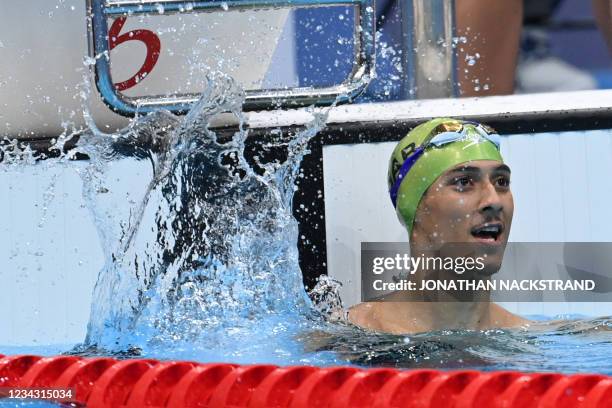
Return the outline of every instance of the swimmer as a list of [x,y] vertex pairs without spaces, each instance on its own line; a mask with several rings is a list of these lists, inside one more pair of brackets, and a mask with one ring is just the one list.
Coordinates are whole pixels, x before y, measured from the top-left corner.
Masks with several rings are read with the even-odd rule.
[[[499,136],[490,128],[481,124],[439,117],[419,125],[400,141],[392,153],[388,174],[388,184],[391,198],[400,222],[408,229],[411,254],[428,252],[427,256],[439,256],[448,243],[464,243],[488,251],[485,271],[488,277],[500,268],[512,221],[514,206],[510,183],[510,168],[505,164],[499,151]],[[348,320],[358,326],[375,331],[400,334],[450,329],[482,329],[520,327],[530,322],[491,302],[489,291],[478,291],[467,301],[459,301],[442,297],[440,301],[433,301],[421,292],[395,291],[378,302],[365,302],[350,308]],[[421,280],[433,271],[420,269],[411,279]]]

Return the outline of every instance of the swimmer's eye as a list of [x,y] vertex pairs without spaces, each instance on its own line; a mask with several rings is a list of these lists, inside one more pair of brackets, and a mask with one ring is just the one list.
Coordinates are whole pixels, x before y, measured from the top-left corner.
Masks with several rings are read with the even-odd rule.
[[473,185],[473,180],[471,176],[461,176],[451,179],[451,184],[456,187],[459,191],[462,191],[467,188]]
[[510,178],[506,176],[500,176],[495,179],[494,183],[496,187],[507,188],[510,186]]

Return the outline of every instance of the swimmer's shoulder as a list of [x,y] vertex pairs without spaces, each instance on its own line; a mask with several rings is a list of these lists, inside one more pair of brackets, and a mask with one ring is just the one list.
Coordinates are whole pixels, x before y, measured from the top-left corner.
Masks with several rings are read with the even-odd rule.
[[493,322],[497,327],[508,328],[513,328],[525,326],[529,326],[533,322],[520,316],[510,312],[498,304],[492,303],[492,318]]
[[380,330],[380,325],[377,318],[376,319],[377,313],[376,314],[377,302],[364,302],[353,306],[348,310],[348,321],[352,324],[360,327],[365,329],[374,330]]
[[[387,297],[386,301],[366,302],[358,304],[350,308],[348,312],[348,321],[352,324],[367,330],[398,335],[402,335],[429,331],[431,329],[424,325],[418,319],[414,318],[405,319],[406,313],[398,313],[398,311],[406,309],[408,303],[395,301],[393,298]],[[413,313],[414,316],[419,313]]]

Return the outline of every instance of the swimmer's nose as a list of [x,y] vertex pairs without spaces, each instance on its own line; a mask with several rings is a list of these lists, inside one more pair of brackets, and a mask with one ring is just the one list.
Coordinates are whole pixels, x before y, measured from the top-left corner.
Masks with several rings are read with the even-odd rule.
[[491,182],[487,181],[483,185],[480,207],[479,211],[484,214],[490,216],[498,216],[502,212],[504,208],[502,198],[498,190]]

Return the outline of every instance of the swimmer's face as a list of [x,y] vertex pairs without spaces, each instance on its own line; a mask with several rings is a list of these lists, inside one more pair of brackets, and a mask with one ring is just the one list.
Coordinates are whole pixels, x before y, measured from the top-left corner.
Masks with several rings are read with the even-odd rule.
[[509,234],[514,210],[513,197],[510,188],[510,167],[497,161],[483,160],[464,163],[451,168],[443,174],[431,185],[421,201],[417,210],[411,240],[414,244],[437,248],[448,243],[467,243],[487,254],[486,274],[493,274],[499,269]]

